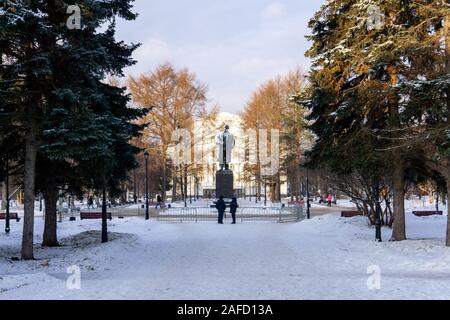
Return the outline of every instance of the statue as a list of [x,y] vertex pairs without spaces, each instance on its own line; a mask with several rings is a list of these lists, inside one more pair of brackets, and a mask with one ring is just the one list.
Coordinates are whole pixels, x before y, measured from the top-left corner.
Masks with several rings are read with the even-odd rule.
[[216,144],[219,148],[218,153],[218,161],[221,167],[220,171],[229,170],[229,164],[231,161],[231,152],[235,145],[235,140],[233,135],[229,131],[229,126],[226,124],[224,132],[219,133],[216,137]]

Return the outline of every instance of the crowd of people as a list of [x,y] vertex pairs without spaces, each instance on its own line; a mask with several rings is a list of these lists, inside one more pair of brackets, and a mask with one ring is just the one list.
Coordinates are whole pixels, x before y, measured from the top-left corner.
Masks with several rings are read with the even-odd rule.
[[336,196],[330,193],[329,192],[328,196],[325,194],[320,196],[319,204],[322,203],[326,203],[329,208],[330,206],[331,208],[332,204],[336,204]]

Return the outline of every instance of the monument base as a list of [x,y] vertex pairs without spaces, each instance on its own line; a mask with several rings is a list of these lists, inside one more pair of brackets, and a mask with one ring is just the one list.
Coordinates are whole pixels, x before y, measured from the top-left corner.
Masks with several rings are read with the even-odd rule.
[[222,171],[217,171],[216,174],[216,198],[220,198],[221,195],[225,198],[231,199],[234,195],[234,179],[233,172],[230,170],[224,170]]

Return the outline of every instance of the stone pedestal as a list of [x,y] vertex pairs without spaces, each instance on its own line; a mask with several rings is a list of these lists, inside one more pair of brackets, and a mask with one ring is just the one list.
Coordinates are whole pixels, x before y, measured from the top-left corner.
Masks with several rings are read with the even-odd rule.
[[216,196],[217,200],[221,195],[222,197],[231,199],[233,197],[234,193],[234,179],[233,172],[230,170],[225,170],[221,171],[217,171],[216,174]]

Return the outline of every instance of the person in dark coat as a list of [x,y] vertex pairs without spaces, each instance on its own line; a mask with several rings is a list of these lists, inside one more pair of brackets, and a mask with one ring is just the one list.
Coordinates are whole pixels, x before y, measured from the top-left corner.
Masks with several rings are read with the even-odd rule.
[[157,201],[156,208],[162,208],[162,203],[163,205],[162,198],[158,193],[157,197]]
[[233,197],[231,202],[230,205],[230,212],[232,216],[232,220],[233,220],[232,224],[236,224],[236,216],[237,208],[239,207],[237,201],[236,197]]
[[94,208],[93,204],[94,200],[93,202],[93,198],[91,195],[88,200],[88,209],[92,207],[93,210]]
[[218,211],[218,222],[219,224],[223,224],[223,221],[224,213],[226,209],[226,206],[223,195],[222,197],[221,195],[220,198],[216,203],[216,208]]

